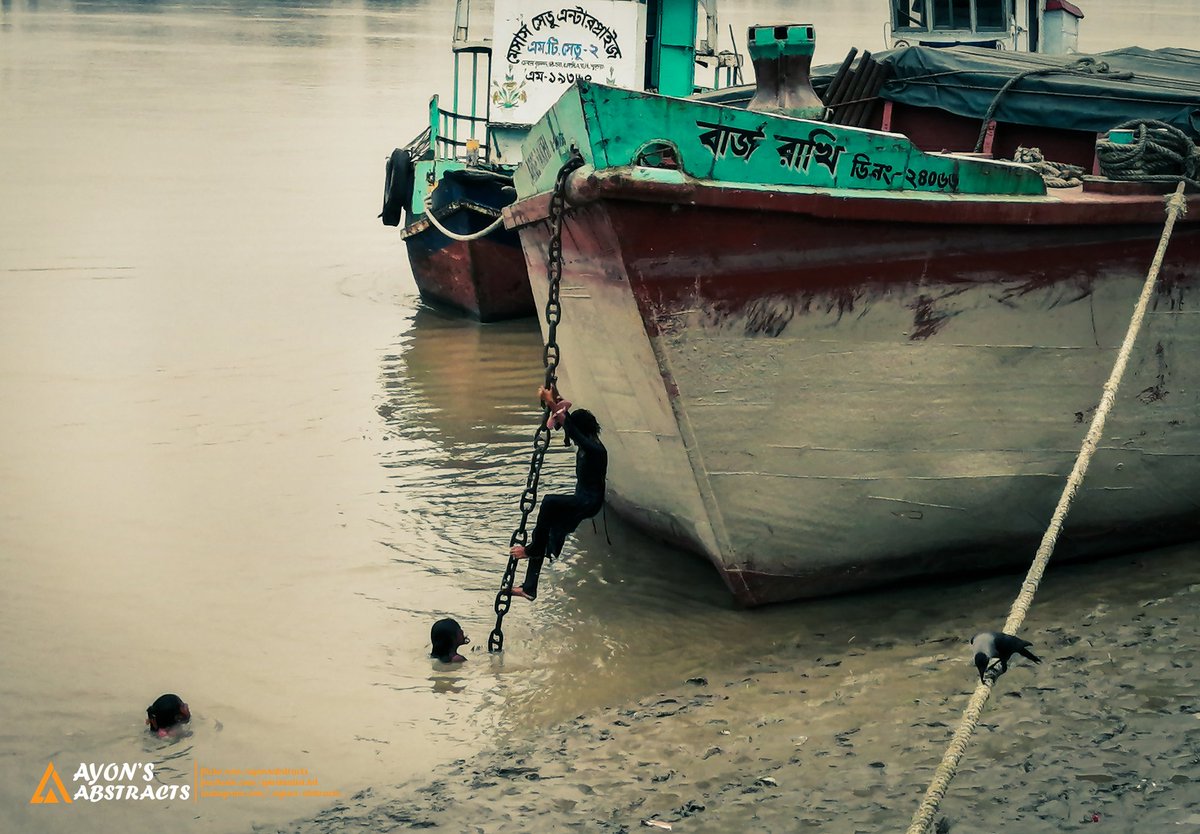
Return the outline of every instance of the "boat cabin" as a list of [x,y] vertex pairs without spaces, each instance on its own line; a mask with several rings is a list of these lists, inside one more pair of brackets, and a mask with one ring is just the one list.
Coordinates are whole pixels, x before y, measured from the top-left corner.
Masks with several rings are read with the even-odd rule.
[[1077,52],[1079,23],[1084,14],[1076,5],[1066,0],[889,0],[890,18],[886,26],[886,39],[890,49],[917,45],[934,47],[964,45],[1004,50],[1054,54]]
[[582,79],[680,97],[740,82],[741,55],[732,51],[717,52],[717,0],[594,0],[586,4],[562,0],[494,0],[490,32],[472,19],[471,0],[457,0],[453,45],[454,73],[451,109],[442,109],[436,99],[431,105],[431,132],[438,157],[470,164],[514,165],[520,162],[520,146],[531,127],[571,83]]
[[741,56],[735,51],[717,52],[716,0],[484,0],[476,0],[477,17],[472,17],[472,0],[457,0],[452,42],[453,78],[450,97],[431,96],[426,125],[416,137],[393,151],[386,166],[382,220],[388,227],[401,225],[414,279],[423,299],[485,322],[527,316],[535,312],[518,235],[502,228],[502,211],[515,200],[512,175],[522,162],[540,165],[548,160],[549,149],[541,148],[529,159],[522,158],[522,145],[534,123],[577,81],[589,81],[676,97],[740,82]]

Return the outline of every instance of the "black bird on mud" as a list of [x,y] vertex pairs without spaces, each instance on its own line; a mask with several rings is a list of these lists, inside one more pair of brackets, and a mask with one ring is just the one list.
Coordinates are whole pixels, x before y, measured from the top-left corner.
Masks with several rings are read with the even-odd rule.
[[1029,650],[1030,642],[1012,635],[1000,632],[981,632],[972,637],[971,644],[974,653],[974,662],[979,671],[981,683],[992,659],[998,659],[1001,674],[1007,671],[1008,661],[1013,654],[1018,654],[1037,663],[1041,662],[1039,658]]

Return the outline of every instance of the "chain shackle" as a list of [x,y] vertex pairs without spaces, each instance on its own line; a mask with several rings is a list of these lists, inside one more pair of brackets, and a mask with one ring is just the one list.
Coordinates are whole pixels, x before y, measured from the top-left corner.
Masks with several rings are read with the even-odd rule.
[[[572,147],[570,156],[558,172],[549,207],[550,237],[547,268],[548,286],[548,299],[545,310],[547,337],[543,355],[545,370],[544,388],[552,391],[557,381],[556,371],[560,360],[560,350],[556,340],[557,326],[561,318],[561,305],[559,299],[562,270],[562,228],[566,202],[565,194],[567,177],[585,163],[577,148]],[[510,547],[527,543],[527,521],[536,505],[538,484],[542,465],[549,445],[551,433],[546,424],[550,414],[550,407],[545,405],[534,437],[533,450],[527,482],[519,503],[521,513],[520,520],[510,539]],[[497,616],[496,625],[488,636],[488,653],[495,653],[503,650],[502,620],[510,608],[518,561],[510,554],[501,585],[494,602],[494,609]]]

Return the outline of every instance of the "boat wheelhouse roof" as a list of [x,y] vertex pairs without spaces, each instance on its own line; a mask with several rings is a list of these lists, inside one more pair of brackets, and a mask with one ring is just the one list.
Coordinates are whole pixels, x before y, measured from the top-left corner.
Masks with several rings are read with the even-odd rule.
[[[939,48],[915,46],[878,54],[877,60],[890,66],[889,78],[880,91],[881,98],[916,106],[935,107],[969,118],[982,119],[1002,86],[1015,76],[1028,71],[1071,68],[1084,58],[1107,65],[1107,72],[1035,75],[1023,78],[1001,98],[993,118],[1010,123],[1050,126],[1099,133],[1131,119],[1151,119],[1165,122],[1200,137],[1200,51],[1180,48],[1149,49],[1131,47],[1089,55],[1043,55],[967,47]],[[814,70],[814,82],[823,73]]]
[[[978,121],[984,117],[1000,89],[1015,76],[1031,71],[1070,67],[1085,57],[1107,65],[1108,72],[1089,74],[1051,74],[1025,77],[1004,94],[992,118],[998,121],[1102,133],[1123,122],[1135,119],[1151,119],[1165,122],[1200,138],[1200,51],[1181,48],[1146,49],[1134,46],[1097,54],[1047,55],[957,45],[949,47],[912,46],[872,53],[876,61],[889,67],[889,76],[877,95],[896,103],[936,108]],[[716,90],[697,99],[743,108],[754,93],[754,84]],[[822,94],[836,75],[841,62],[814,67],[811,74],[814,89]]]

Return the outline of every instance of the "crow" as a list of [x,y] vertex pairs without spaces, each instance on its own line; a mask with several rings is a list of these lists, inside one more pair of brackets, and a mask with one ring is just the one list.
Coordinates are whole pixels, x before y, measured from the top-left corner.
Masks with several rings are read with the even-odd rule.
[[991,660],[998,659],[1001,674],[1007,671],[1008,660],[1015,653],[1040,664],[1040,659],[1029,650],[1030,642],[1009,634],[998,632],[980,632],[972,638],[971,645],[975,652],[974,662],[979,671],[981,683]]

